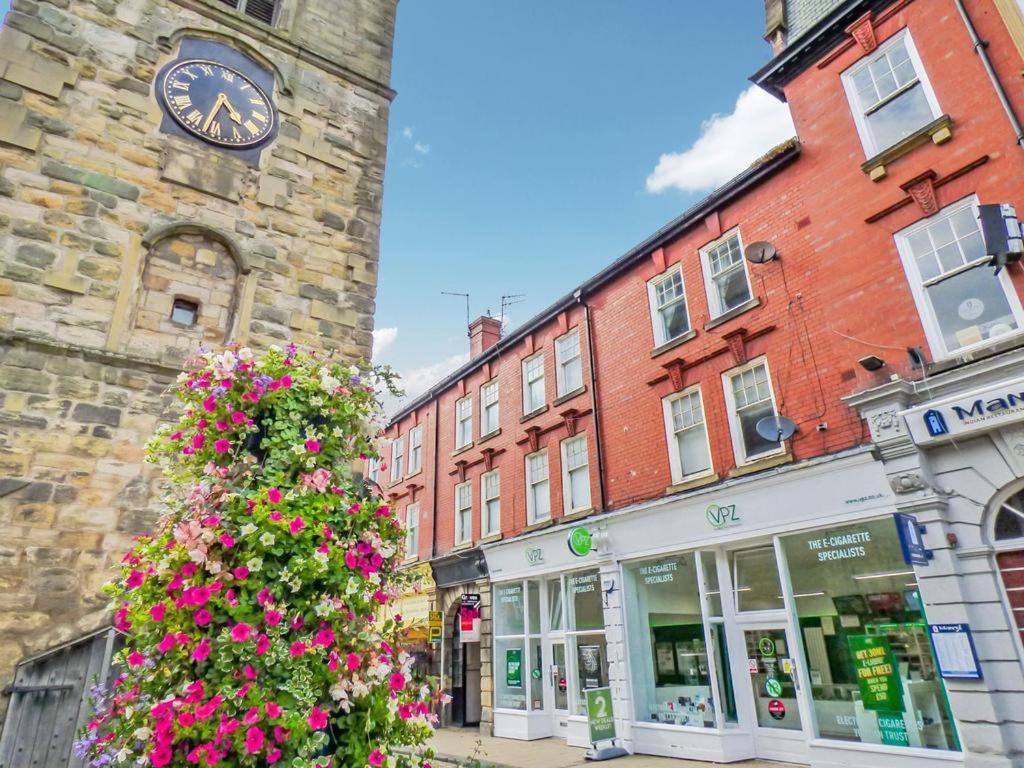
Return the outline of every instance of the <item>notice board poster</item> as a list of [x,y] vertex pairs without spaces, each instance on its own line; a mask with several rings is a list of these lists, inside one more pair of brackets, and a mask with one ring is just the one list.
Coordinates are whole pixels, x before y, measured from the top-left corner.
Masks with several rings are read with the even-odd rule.
[[508,688],[523,688],[522,675],[522,649],[506,649],[506,683]]
[[850,635],[848,640],[864,708],[873,711],[900,712],[904,710],[903,695],[898,672],[888,639],[884,637],[861,635]]

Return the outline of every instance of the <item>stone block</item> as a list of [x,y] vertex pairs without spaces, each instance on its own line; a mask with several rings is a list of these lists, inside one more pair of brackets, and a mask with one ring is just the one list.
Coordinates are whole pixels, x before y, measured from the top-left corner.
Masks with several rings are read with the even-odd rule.
[[46,41],[51,41],[54,32],[53,28],[43,21],[20,11],[13,9],[8,12],[5,23],[11,27],[21,31],[39,40]]
[[33,243],[27,243],[18,247],[15,253],[16,260],[36,268],[46,268],[52,265],[56,259],[56,254],[52,249]]
[[38,147],[42,137],[42,130],[27,123],[28,110],[20,105],[7,105],[0,112],[0,143],[10,144],[34,152]]
[[140,192],[138,187],[122,180],[102,174],[81,169],[53,160],[48,159],[43,162],[41,172],[47,176],[77,184],[128,200],[134,201],[138,199]]
[[166,147],[161,157],[161,178],[176,183],[234,202],[239,200],[248,168],[242,163],[231,158],[213,156],[209,153],[183,148],[179,143]]
[[83,402],[75,405],[72,415],[73,420],[80,423],[90,423],[101,424],[112,427],[119,426],[121,419],[121,410],[117,408],[104,406],[99,406]]
[[6,389],[22,392],[30,392],[45,393],[49,391],[53,378],[46,372],[30,370],[22,368],[0,368],[0,390]]

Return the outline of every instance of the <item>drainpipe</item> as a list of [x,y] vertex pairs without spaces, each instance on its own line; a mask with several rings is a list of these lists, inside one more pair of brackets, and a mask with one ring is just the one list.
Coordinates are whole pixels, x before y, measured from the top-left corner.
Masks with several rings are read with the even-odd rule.
[[599,481],[598,485],[599,495],[599,511],[605,511],[605,476],[601,422],[598,404],[596,367],[595,362],[594,342],[589,305],[582,298],[581,291],[576,291],[575,298],[584,309],[584,322],[586,327],[592,406],[594,417],[594,427]]
[[439,416],[439,401],[435,398],[434,417],[434,432],[432,454],[433,452],[432,461],[433,466],[432,477],[431,504],[431,544],[430,559],[433,560],[436,556],[436,530],[437,512],[436,507],[438,480],[438,460]]
[[979,57],[1000,102],[1016,135],[1016,141],[1019,146],[1024,146],[1024,129],[1016,115],[1003,86],[995,70],[987,53],[988,43],[980,39],[973,23],[964,5],[963,0],[953,0],[962,18],[971,40],[975,52]]

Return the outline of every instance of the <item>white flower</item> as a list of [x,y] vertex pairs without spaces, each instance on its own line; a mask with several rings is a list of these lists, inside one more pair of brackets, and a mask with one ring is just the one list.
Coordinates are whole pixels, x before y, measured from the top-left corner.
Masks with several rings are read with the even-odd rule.
[[247,536],[253,533],[258,529],[256,525],[252,523],[247,523],[240,528],[240,532],[242,536]]
[[261,570],[263,563],[262,559],[258,557],[254,557],[247,561],[246,565],[251,572],[257,572]]
[[276,538],[273,533],[268,531],[262,534],[259,539],[260,543],[266,547],[270,547],[276,542]]

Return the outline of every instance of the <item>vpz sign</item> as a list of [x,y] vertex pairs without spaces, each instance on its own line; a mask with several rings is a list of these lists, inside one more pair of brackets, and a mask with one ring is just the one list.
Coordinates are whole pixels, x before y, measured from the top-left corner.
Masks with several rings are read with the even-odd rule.
[[712,527],[718,529],[732,525],[736,525],[741,523],[735,504],[726,506],[727,505],[710,504],[706,510],[706,518]]

